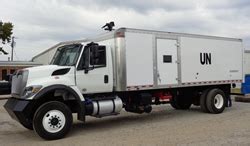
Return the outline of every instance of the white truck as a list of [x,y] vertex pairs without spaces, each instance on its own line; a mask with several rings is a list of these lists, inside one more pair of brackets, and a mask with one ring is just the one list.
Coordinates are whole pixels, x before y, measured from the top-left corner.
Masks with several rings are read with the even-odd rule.
[[51,62],[51,65],[47,65],[19,70],[12,78],[12,98],[9,99],[4,106],[12,118],[16,119],[25,127],[29,129],[34,129],[37,134],[45,139],[58,139],[64,137],[69,131],[72,124],[72,113],[77,113],[78,120],[85,121],[85,116],[101,117],[115,115],[119,114],[123,108],[128,112],[141,113],[150,113],[153,105],[169,103],[176,109],[184,110],[189,109],[192,104],[201,107],[202,111],[217,114],[223,112],[224,108],[230,105],[230,89],[232,84],[241,83],[243,80],[243,55],[244,51],[241,39],[189,34],[146,30],[125,28],[122,28],[100,35],[94,38],[67,44],[58,48]]

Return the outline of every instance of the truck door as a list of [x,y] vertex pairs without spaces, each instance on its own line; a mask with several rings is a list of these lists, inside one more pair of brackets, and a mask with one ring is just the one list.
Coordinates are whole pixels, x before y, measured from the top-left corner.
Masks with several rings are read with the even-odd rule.
[[85,46],[80,61],[77,68],[76,75],[76,82],[77,86],[81,91],[83,94],[92,93],[98,93],[111,92],[113,88],[113,77],[111,57],[111,49],[105,46],[100,46],[96,44],[93,45]]
[[177,40],[165,39],[158,39],[158,37],[156,41],[157,51],[157,81],[158,85],[169,85],[178,84],[178,79],[177,81],[178,76],[178,72],[177,55]]

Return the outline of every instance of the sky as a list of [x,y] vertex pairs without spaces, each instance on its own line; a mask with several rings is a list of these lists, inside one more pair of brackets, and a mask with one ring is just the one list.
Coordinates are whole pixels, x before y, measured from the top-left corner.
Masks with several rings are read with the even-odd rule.
[[[250,49],[250,0],[0,0],[0,21],[7,22],[12,22],[14,26],[13,34],[16,38],[16,46],[14,50],[14,60],[20,60],[29,61],[32,57],[54,45],[63,41],[76,40],[98,35],[105,32],[101,28],[106,22],[115,21],[115,28],[125,27],[165,31],[186,33],[210,35],[238,38],[242,38],[245,49]],[[0,44],[7,52],[11,52],[10,44],[4,45]],[[8,60],[9,55],[0,54],[0,61]]]

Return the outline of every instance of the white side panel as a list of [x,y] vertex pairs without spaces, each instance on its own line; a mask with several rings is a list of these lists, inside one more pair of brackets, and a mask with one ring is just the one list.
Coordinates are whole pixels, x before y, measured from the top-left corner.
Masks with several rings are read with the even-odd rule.
[[157,39],[156,44],[157,42],[157,57],[158,79],[158,85],[167,85],[176,84],[178,83],[177,79],[178,75],[177,68],[177,45],[176,47],[177,42],[176,40],[162,39]]
[[[242,53],[243,53],[242,42],[238,41],[231,41],[221,40],[209,39],[195,38],[181,37],[181,77],[182,83],[189,82],[215,81],[230,80],[242,80],[242,68],[243,64]],[[211,65],[208,60],[204,64],[200,63],[208,58],[210,53]],[[205,54],[207,57],[202,56]]]
[[136,33],[126,32],[125,34],[126,48],[126,60],[127,86],[151,85],[153,85],[153,49],[152,51],[153,46],[152,41],[152,35],[150,34]]
[[249,76],[250,72],[250,52],[245,52],[244,55],[244,68],[245,66],[244,70],[244,74],[248,74]]

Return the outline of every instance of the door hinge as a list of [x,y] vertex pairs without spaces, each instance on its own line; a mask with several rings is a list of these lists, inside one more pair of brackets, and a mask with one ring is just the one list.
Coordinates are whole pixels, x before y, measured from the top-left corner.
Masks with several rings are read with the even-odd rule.
[[176,43],[178,44],[175,44],[176,47],[180,47],[180,43]]

